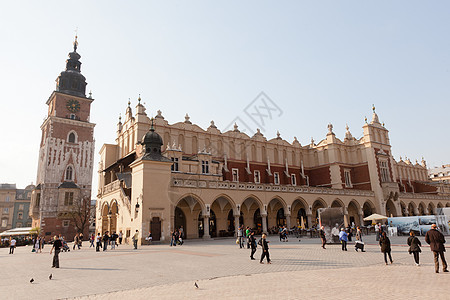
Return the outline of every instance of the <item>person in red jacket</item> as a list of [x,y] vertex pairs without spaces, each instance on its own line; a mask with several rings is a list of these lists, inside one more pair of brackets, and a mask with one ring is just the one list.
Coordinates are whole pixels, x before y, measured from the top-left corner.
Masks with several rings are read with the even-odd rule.
[[447,268],[447,264],[444,256],[445,248],[444,243],[446,242],[443,234],[437,230],[437,226],[436,224],[432,224],[430,230],[426,233],[425,240],[430,246],[430,248],[434,255],[435,267],[435,272],[439,274],[439,257],[440,255],[442,261],[443,267],[443,272],[449,272]]

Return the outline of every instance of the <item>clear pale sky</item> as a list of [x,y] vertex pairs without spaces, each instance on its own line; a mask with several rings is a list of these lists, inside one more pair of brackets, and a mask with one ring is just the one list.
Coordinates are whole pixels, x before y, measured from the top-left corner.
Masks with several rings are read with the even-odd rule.
[[389,131],[395,160],[407,156],[413,160],[424,157],[430,167],[450,162],[449,114],[450,44],[450,2],[442,1],[256,1],[3,1],[0,5],[0,93],[1,112],[0,183],[16,183],[19,189],[36,180],[37,162],[41,132],[40,127],[47,113],[46,101],[55,87],[55,79],[64,68],[77,26],[82,69],[94,98],[90,120],[95,123],[96,159],[94,166],[93,198],[96,194],[98,151],[104,143],[113,143],[119,114],[124,114],[129,97],[132,102],[133,111],[140,93],[149,114],[154,115],[159,108],[170,123],[184,121],[184,114],[189,113],[192,122],[206,129],[212,119],[222,131],[237,117],[250,125],[251,121],[243,111],[262,90],[282,109],[282,115],[273,118],[263,132],[267,138],[274,138],[278,129],[282,138],[292,142],[295,135],[302,145],[309,143],[312,136],[317,142],[326,137],[328,123],[332,123],[337,137],[343,139],[347,122],[354,137],[361,138],[365,115],[370,121],[372,104]]

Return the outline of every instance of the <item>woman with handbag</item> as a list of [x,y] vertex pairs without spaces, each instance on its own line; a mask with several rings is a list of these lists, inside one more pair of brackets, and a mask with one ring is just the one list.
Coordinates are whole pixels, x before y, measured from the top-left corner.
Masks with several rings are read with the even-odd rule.
[[410,233],[410,237],[408,238],[407,243],[410,247],[408,251],[410,253],[408,254],[413,254],[416,266],[419,266],[419,254],[421,251],[421,243],[419,239],[415,236],[414,231],[411,230]]

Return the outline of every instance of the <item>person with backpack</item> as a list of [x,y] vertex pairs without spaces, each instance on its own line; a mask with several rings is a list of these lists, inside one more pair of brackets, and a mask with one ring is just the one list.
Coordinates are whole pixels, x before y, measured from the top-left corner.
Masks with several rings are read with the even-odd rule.
[[344,228],[341,228],[341,230],[339,234],[339,239],[342,244],[342,251],[347,251],[348,234],[345,232]]
[[270,256],[269,252],[269,248],[268,243],[270,242],[266,240],[266,234],[262,234],[262,238],[260,239],[258,243],[262,248],[262,252],[260,262],[260,264],[263,264],[263,261],[266,256],[267,262],[267,264],[271,264]]
[[254,232],[252,231],[251,230],[249,237],[249,241],[251,248],[251,254],[250,256],[251,260],[255,260],[255,258],[253,257],[255,253],[257,248],[257,244],[256,240],[254,236]]
[[421,248],[421,243],[420,241],[415,235],[413,230],[411,230],[410,233],[410,237],[408,238],[407,243],[410,247],[408,251],[410,253],[408,254],[413,254],[416,266],[419,266],[419,254],[421,251],[420,246]]

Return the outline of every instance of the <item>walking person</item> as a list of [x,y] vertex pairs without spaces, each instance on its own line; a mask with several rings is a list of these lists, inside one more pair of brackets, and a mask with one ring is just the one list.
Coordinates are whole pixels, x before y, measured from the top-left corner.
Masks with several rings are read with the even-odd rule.
[[250,256],[251,260],[255,260],[254,255],[256,251],[257,247],[257,244],[256,240],[254,236],[254,232],[252,230],[249,235],[249,241],[251,248],[251,254]]
[[348,234],[345,232],[344,228],[341,228],[341,230],[339,234],[339,239],[342,244],[342,251],[347,251]]
[[39,237],[38,236],[35,240],[34,248],[35,252],[35,253],[39,253],[41,238]]
[[440,255],[442,261],[443,267],[443,272],[448,272],[447,265],[444,254],[445,250],[444,242],[445,243],[446,242],[443,234],[437,230],[437,226],[436,224],[432,224],[430,230],[426,233],[425,240],[430,246],[431,251],[433,252],[435,265],[435,272],[439,274],[439,257]]
[[53,249],[55,252],[54,254],[52,268],[59,268],[59,254],[61,250],[62,244],[62,240],[60,240],[55,234],[54,238],[54,242],[50,253],[51,256]]
[[94,246],[95,240],[95,236],[93,233],[90,237],[89,242],[90,240],[90,244],[89,248],[94,247],[96,246]]
[[243,233],[244,235],[243,231],[243,227],[241,225],[238,230],[238,236],[239,244],[240,248],[244,248],[244,240]]
[[388,265],[387,256],[389,256],[390,263],[392,264],[393,262],[391,254],[391,245],[390,240],[387,236],[385,231],[382,231],[379,241],[379,244],[381,248],[381,252],[385,253],[384,254],[384,256],[385,264]]
[[14,254],[14,250],[16,246],[16,241],[14,237],[10,237],[10,249],[9,254]]
[[79,250],[80,249],[79,244],[79,233],[77,233],[74,238],[73,250],[75,250],[75,249],[77,245]]
[[322,248],[325,249],[326,239],[324,228],[324,226],[321,226],[319,231],[319,235],[321,239],[322,243]]
[[119,239],[119,244],[121,245],[122,244],[123,234],[121,229],[118,235]]
[[100,234],[99,232],[95,238],[96,246],[96,252],[99,252],[101,247],[102,247],[101,241],[102,237],[101,238]]
[[270,256],[269,252],[269,248],[268,243],[270,242],[266,240],[266,234],[262,234],[262,237],[259,242],[262,248],[262,252],[260,262],[262,264],[265,257],[266,257],[267,263],[267,264],[271,264]]
[[419,254],[421,251],[421,243],[419,239],[415,236],[414,231],[411,230],[410,232],[410,236],[407,241],[407,243],[410,247],[408,251],[410,253],[408,254],[413,254],[416,266],[419,266]]
[[139,237],[139,232],[137,229],[135,233],[133,236],[134,251],[135,250],[137,250],[137,246]]
[[358,226],[356,231],[355,240],[355,249],[358,253],[358,249],[361,249],[361,252],[365,252],[364,247],[364,243],[362,239],[362,232],[359,226]]

